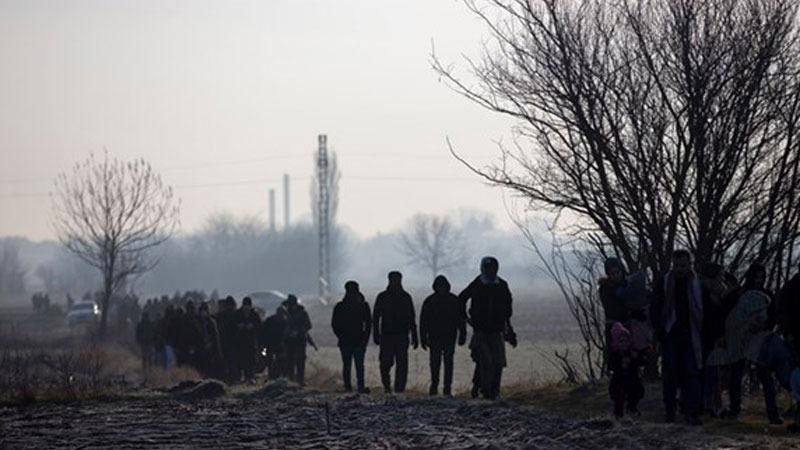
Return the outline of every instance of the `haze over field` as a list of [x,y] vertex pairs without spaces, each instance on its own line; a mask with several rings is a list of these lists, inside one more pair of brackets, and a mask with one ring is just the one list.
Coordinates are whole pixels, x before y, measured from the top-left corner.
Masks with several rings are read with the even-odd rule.
[[394,1],[242,1],[110,2],[86,0],[63,2],[0,1],[0,58],[3,62],[0,85],[0,234],[42,239],[53,238],[48,193],[57,174],[104,148],[121,159],[145,157],[182,198],[181,232],[198,231],[210,214],[221,211],[266,219],[268,189],[280,187],[282,173],[292,175],[294,219],[310,218],[308,195],[317,133],[328,133],[331,148],[337,152],[343,173],[338,221],[363,238],[396,229],[415,212],[444,213],[464,206],[492,212],[502,229],[510,229],[499,190],[486,187],[448,154],[445,138],[449,135],[458,149],[478,163],[490,161],[497,149],[494,141],[507,135],[511,121],[492,115],[448,90],[430,67],[431,48],[456,62],[463,50],[478,49],[485,30],[460,2]]

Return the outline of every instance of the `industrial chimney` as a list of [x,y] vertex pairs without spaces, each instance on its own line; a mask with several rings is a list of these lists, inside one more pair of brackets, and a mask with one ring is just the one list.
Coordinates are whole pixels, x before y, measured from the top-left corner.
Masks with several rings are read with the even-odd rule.
[[284,228],[287,229],[290,227],[290,183],[289,174],[284,174],[283,178],[284,190]]
[[269,226],[271,232],[275,232],[276,228],[275,217],[275,190],[270,188],[269,193]]

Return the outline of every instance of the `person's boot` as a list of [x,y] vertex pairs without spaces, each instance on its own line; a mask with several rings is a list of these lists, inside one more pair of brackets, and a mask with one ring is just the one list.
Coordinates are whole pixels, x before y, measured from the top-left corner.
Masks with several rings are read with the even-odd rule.
[[443,396],[446,397],[452,397],[451,387],[450,386],[446,386],[443,390]]
[[471,396],[473,399],[477,399],[480,393],[480,388],[478,385],[474,384],[473,385],[471,392]]
[[431,385],[429,389],[429,396],[437,396],[438,394],[438,388],[435,386]]
[[365,387],[361,387],[358,389],[358,393],[361,394],[370,394],[370,389]]

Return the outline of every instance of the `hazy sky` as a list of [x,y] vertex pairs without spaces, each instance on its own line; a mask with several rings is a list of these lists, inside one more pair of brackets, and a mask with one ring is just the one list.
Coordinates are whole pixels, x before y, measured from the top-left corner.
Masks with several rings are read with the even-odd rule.
[[[281,175],[291,174],[293,218],[309,217],[309,185],[318,133],[328,133],[330,146],[338,153],[342,174],[339,220],[363,236],[394,229],[415,212],[444,213],[463,206],[496,212],[501,225],[506,223],[501,191],[484,185],[447,154],[445,136],[476,162],[488,162],[496,153],[495,140],[508,137],[511,122],[482,109],[449,90],[429,67],[432,41],[441,57],[462,67],[460,53],[475,55],[486,33],[482,25],[456,0],[200,1],[64,1],[0,1],[0,235],[22,235],[38,239],[51,237],[49,192],[54,177],[93,152],[107,151],[121,158],[145,157],[182,198],[181,222],[184,232],[197,228],[209,214],[218,211],[266,217],[268,190],[275,187],[281,199]],[[278,218],[282,219],[282,202],[278,201]]]

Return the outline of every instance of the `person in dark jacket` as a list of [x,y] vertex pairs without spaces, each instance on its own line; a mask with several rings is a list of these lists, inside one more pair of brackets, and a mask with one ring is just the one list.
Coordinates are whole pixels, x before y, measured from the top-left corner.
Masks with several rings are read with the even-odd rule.
[[798,272],[781,289],[778,302],[778,323],[780,330],[785,338],[787,343],[793,350],[796,356],[800,357],[800,272]]
[[136,343],[141,347],[142,367],[145,368],[152,366],[155,360],[155,349],[156,333],[155,324],[151,321],[148,313],[143,313],[141,319],[136,328]]
[[235,374],[241,373],[238,367],[237,352],[237,335],[238,331],[236,327],[236,300],[231,296],[229,296],[218,302],[218,310],[215,316],[219,333],[222,356],[221,366],[218,372],[222,375],[224,380],[230,383],[234,381]]
[[364,297],[360,292],[358,282],[348,280],[345,284],[345,296],[333,309],[331,324],[333,331],[337,338],[343,365],[342,372],[344,387],[347,392],[352,391],[351,376],[351,366],[355,363],[357,387],[359,393],[370,393],[365,386],[364,373],[364,358],[372,327],[372,321],[370,308]]
[[[724,301],[729,289],[725,280],[723,267],[715,263],[706,263],[701,267],[700,274],[703,302],[702,350],[704,362],[725,334],[725,323],[727,316],[726,308]],[[703,407],[710,416],[717,417],[721,414],[721,393],[719,381],[720,377],[720,366],[705,364],[703,370]]]
[[396,364],[394,391],[398,393],[404,393],[407,381],[409,334],[414,349],[418,348],[418,338],[415,312],[412,297],[402,288],[402,273],[393,271],[388,274],[388,288],[377,296],[373,313],[373,337],[376,345],[380,346],[379,357],[382,384],[386,393],[392,393],[391,374],[391,367]]
[[304,387],[305,377],[306,349],[309,338],[308,332],[312,328],[309,316],[304,307],[299,302],[295,295],[289,295],[285,303],[287,314],[285,337],[285,341],[289,374],[289,378]]
[[[260,328],[261,321],[257,313],[252,306],[252,301],[250,297],[245,297],[242,301],[241,307],[237,310],[236,323],[238,342],[237,348],[238,358],[238,365],[244,375],[246,381],[253,381],[255,375],[258,346],[258,332]],[[237,372],[234,377],[234,381],[238,381],[241,374]]]
[[482,258],[480,267],[481,273],[459,295],[459,299],[462,317],[473,327],[473,335],[470,346],[476,365],[476,379],[480,384],[480,392],[486,399],[496,399],[499,395],[503,369],[506,365],[505,334],[512,315],[512,296],[506,281],[498,276],[499,264],[496,258],[490,256]]
[[[617,258],[608,258],[603,265],[607,276],[599,281],[599,295],[605,314],[605,346],[611,377],[609,385],[609,392],[612,402],[615,417],[623,417],[626,406],[629,413],[633,415],[638,415],[638,404],[644,395],[644,387],[639,372],[639,367],[643,362],[644,353],[635,352],[630,343],[632,339],[630,331],[633,317],[642,314],[641,309],[635,309],[630,307],[619,292],[627,286],[626,269],[622,261]],[[613,336],[617,339],[612,339],[612,330],[616,330]],[[618,344],[617,341],[622,341],[626,344]]]
[[439,275],[434,280],[433,287],[434,293],[425,299],[422,306],[420,317],[420,341],[423,349],[429,349],[431,380],[429,394],[433,396],[438,395],[440,369],[443,361],[444,365],[443,395],[452,396],[452,385],[455,347],[457,340],[459,345],[464,345],[466,341],[466,328],[464,319],[461,313],[458,297],[450,292],[451,286],[446,277]]
[[200,341],[198,345],[199,361],[198,369],[207,377],[221,379],[225,374],[221,371],[222,361],[222,353],[219,332],[217,323],[213,316],[211,316],[208,304],[203,301],[198,310],[198,317],[200,332]]
[[268,379],[273,380],[285,375],[282,365],[282,361],[285,360],[285,335],[287,319],[287,309],[282,303],[276,310],[274,314],[266,318],[262,324],[260,334],[261,344],[266,350],[266,361]]
[[698,426],[703,424],[699,417],[701,410],[703,354],[702,346],[703,301],[700,280],[692,268],[692,254],[685,250],[675,250],[672,257],[672,268],[661,280],[656,281],[656,294],[652,309],[653,326],[661,342],[663,399],[665,407],[665,417],[667,422],[674,422],[677,408],[677,393],[680,388],[682,411],[688,424]]

